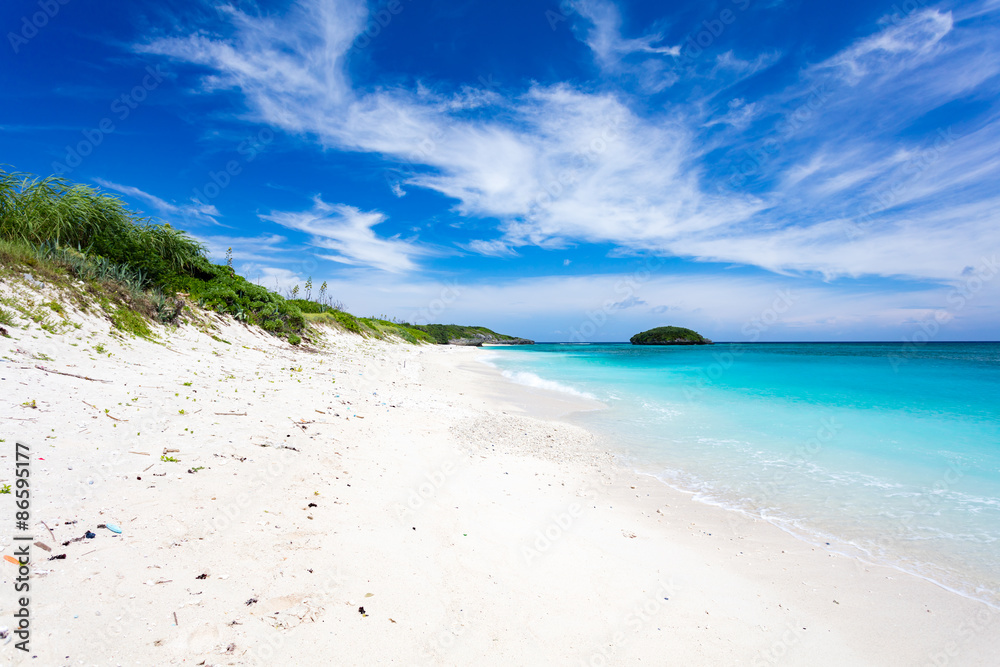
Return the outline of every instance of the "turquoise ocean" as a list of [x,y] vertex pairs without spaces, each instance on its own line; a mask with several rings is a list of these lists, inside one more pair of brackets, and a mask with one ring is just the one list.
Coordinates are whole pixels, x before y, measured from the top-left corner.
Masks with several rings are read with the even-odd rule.
[[802,539],[866,562],[887,564],[928,579],[964,595],[1000,606],[1000,343],[935,343],[905,347],[898,343],[726,343],[709,346],[658,347],[623,344],[554,344],[492,349],[487,360],[514,382],[595,398],[608,407],[574,414],[567,419],[594,432],[630,465],[706,502],[763,518]]

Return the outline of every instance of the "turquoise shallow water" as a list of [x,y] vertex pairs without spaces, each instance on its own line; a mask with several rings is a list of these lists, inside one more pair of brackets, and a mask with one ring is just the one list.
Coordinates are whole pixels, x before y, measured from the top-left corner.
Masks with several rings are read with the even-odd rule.
[[572,419],[600,435],[639,468],[676,487],[695,492],[700,500],[764,517],[800,537],[867,561],[889,564],[930,579],[966,595],[1000,606],[1000,343],[943,343],[904,348],[899,344],[721,344],[693,347],[650,347],[625,344],[553,344],[497,349],[488,360],[516,382],[593,396],[609,408],[577,415]]

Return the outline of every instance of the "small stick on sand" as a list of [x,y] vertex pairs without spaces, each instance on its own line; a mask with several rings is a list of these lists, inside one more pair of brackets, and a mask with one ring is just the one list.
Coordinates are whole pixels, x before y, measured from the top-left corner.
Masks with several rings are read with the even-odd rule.
[[48,531],[54,542],[56,541],[53,531],[47,525],[43,520],[41,523]]
[[230,416],[247,416],[247,412],[241,413],[227,412],[225,413],[214,413],[215,415]]
[[39,365],[35,365],[36,369],[49,373],[62,375],[90,381],[106,383],[113,383],[109,380],[97,379],[65,372],[58,371],[47,369]]

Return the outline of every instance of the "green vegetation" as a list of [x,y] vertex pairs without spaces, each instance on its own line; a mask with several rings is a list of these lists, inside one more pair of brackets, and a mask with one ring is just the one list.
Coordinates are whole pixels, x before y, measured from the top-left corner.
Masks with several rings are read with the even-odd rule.
[[286,302],[299,309],[304,314],[315,314],[334,311],[334,309],[329,306],[316,302],[303,299],[290,299]]
[[411,344],[430,343],[436,342],[430,336],[418,326],[377,318],[360,318],[340,310],[328,309],[317,313],[311,313],[304,311],[306,320],[311,323],[333,325],[349,332],[368,337],[379,339],[387,339],[395,336]]
[[712,341],[687,328],[671,326],[665,326],[656,328],[634,335],[629,341],[634,345],[695,345],[712,344]]
[[[342,304],[329,298],[326,281],[318,287],[318,301],[312,301],[314,283],[309,276],[301,300],[299,285],[290,290],[288,299],[237,275],[232,266],[232,249],[227,250],[225,264],[210,263],[204,245],[183,231],[142,216],[128,209],[119,198],[88,185],[74,184],[59,176],[40,178],[0,169],[0,272],[34,283],[43,281],[67,288],[80,310],[86,311],[95,300],[118,331],[152,340],[151,320],[168,325],[197,316],[185,303],[185,298],[205,308],[287,338],[293,346],[308,340],[308,324],[328,324],[359,335],[381,339],[398,338],[408,342],[448,344],[449,340],[468,339],[473,344],[522,341],[484,328],[449,325],[418,326],[381,318],[359,318],[344,311]],[[69,326],[65,306],[53,300],[44,304],[46,311],[26,306],[12,306],[19,314],[52,333],[61,325]],[[13,324],[14,315],[0,308],[0,324]],[[45,318],[55,312],[64,319],[57,326]],[[216,341],[229,343],[213,334]]]
[[140,314],[135,311],[123,306],[119,306],[108,313],[111,320],[116,329],[129,334],[150,340],[153,340],[153,334],[146,320]]
[[327,311],[320,313],[305,313],[304,316],[309,322],[319,324],[330,324],[338,326],[349,332],[364,336],[364,332],[358,318],[348,313],[341,311]]
[[301,332],[306,325],[300,311],[282,297],[235,274],[230,266],[210,264],[203,245],[181,230],[143,218],[127,209],[121,199],[89,186],[70,183],[61,177],[37,178],[0,170],[0,261],[6,266],[20,266],[33,269],[41,278],[64,283],[66,274],[88,283],[88,292],[105,298],[102,305],[116,328],[134,335],[150,337],[149,327],[137,320],[148,318],[167,323],[176,321],[183,312],[183,301],[167,295],[185,294],[205,308],[232,315],[240,321],[259,326],[278,336]]
[[128,267],[142,281],[154,284],[204,263],[204,247],[182,231],[165,224],[156,224],[129,211],[119,199],[86,185],[72,184],[62,178],[54,176],[42,179],[0,171],[0,238],[34,247],[75,248],[78,253],[103,258],[114,264]]
[[179,462],[179,459],[163,454],[165,455],[161,455],[160,460],[163,462]]
[[415,328],[427,333],[436,343],[444,345],[453,340],[467,340],[484,339],[484,342],[512,342],[518,341],[531,342],[511,336],[497,333],[485,327],[455,325],[431,324],[429,325],[415,325]]
[[0,494],[10,494],[11,492],[11,488],[10,484],[4,484],[0,490]]

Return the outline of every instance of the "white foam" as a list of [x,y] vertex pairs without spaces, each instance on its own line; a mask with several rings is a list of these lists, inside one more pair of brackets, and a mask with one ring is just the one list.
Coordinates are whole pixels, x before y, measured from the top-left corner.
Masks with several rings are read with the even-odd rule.
[[503,370],[502,375],[513,382],[527,386],[558,392],[592,400],[597,399],[591,394],[577,390],[573,388],[551,380],[544,379],[533,373],[524,371],[517,371]]

